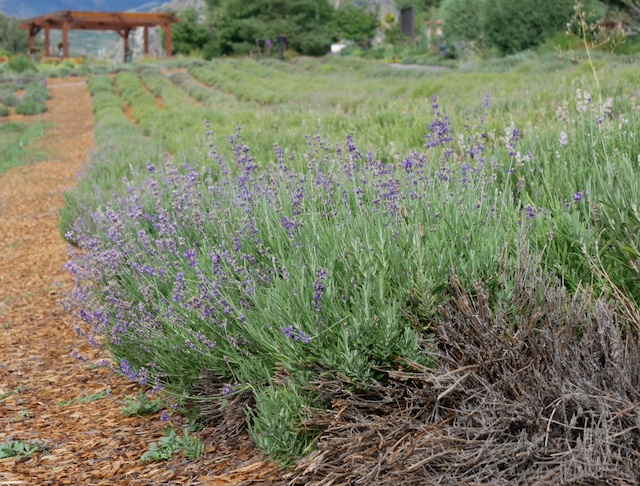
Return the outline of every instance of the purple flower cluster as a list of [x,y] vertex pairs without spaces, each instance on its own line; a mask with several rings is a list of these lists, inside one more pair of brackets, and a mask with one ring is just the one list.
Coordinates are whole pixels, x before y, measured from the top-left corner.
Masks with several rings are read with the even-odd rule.
[[316,279],[314,285],[313,305],[317,313],[321,311],[320,299],[321,300],[324,290],[324,281],[327,275],[325,269],[319,268],[316,273]]
[[[515,198],[525,199],[527,173],[515,163],[511,171],[522,171],[510,179],[503,169],[520,138],[519,130],[512,129],[508,148],[492,146],[484,130],[486,110],[476,134],[469,128],[463,137],[464,147],[454,148],[450,119],[443,115],[435,97],[431,100],[435,116],[425,140],[424,150],[406,155],[399,164],[384,162],[373,153],[359,150],[352,136],[340,145],[318,135],[307,139],[308,151],[298,159],[286,161],[283,149],[274,147],[277,164],[260,172],[250,149],[242,141],[239,130],[229,139],[233,165],[219,155],[214,156],[219,167],[201,170],[188,165],[147,163],[145,177],[127,184],[127,189],[106,206],[84,216],[72,229],[73,239],[79,243],[68,266],[75,280],[73,299],[78,314],[114,353],[123,375],[142,384],[173,381],[184,383],[197,379],[202,369],[214,370],[224,382],[236,380],[242,360],[251,360],[259,350],[278,348],[284,338],[303,343],[323,339],[330,322],[341,322],[365,296],[363,275],[376,265],[399,266],[398,261],[414,252],[446,227],[455,226],[449,215],[473,216],[477,227],[499,219],[498,204],[513,204],[516,219],[535,219],[541,210],[535,200],[526,206]],[[270,322],[297,322],[301,325],[266,330]],[[346,273],[353,284],[340,287],[338,272]],[[363,240],[349,241],[340,238],[348,230]],[[459,232],[469,242],[469,229]],[[272,304],[274,294],[284,302]],[[389,258],[383,250],[392,247]],[[278,338],[280,343],[263,343]],[[335,294],[339,302],[328,301]]]
[[293,325],[290,325],[282,329],[283,334],[284,332],[285,337],[293,340],[302,342],[306,344],[310,343],[311,338],[301,330],[295,329]]

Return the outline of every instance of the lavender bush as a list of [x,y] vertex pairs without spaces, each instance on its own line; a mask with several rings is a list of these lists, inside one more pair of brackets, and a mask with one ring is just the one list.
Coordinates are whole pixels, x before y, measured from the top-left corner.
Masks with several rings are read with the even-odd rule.
[[[359,148],[352,136],[337,144],[320,134],[306,138],[306,151],[301,156],[274,145],[272,165],[255,157],[238,130],[223,150],[215,146],[210,130],[212,163],[202,165],[170,162],[131,166],[122,192],[74,222],[65,236],[77,244],[69,267],[76,284],[70,304],[119,363],[121,372],[134,380],[187,398],[205,377],[214,384],[211,400],[249,393],[254,404],[248,413],[250,434],[262,449],[285,463],[306,450],[316,434],[296,428],[313,409],[327,406],[310,391],[317,376],[344,376],[357,388],[366,388],[406,361],[436,367],[430,351],[429,326],[448,281],[455,274],[466,289],[481,281],[496,307],[509,310],[510,285],[521,240],[527,239],[547,268],[561,276],[570,290],[592,284],[599,293],[613,292],[633,312],[638,303],[638,212],[634,199],[640,193],[637,158],[640,148],[633,135],[639,123],[635,110],[615,117],[608,101],[598,105],[581,91],[578,98],[558,107],[557,131],[507,127],[502,138],[490,133],[489,98],[476,122],[453,123],[432,98],[433,117],[421,149],[388,163]],[[171,89],[160,80],[156,80],[156,89]]]

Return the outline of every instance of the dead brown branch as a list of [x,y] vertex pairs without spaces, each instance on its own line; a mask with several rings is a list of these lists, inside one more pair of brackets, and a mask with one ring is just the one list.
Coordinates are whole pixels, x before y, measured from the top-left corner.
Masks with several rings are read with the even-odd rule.
[[625,485],[640,484],[640,351],[636,326],[626,308],[622,311],[585,293],[569,298],[562,286],[547,277],[524,254],[512,290],[513,299],[509,308],[493,308],[480,285],[471,294],[453,277],[448,298],[441,307],[441,319],[431,326],[439,346],[439,368],[433,370],[404,361],[407,370],[388,372],[388,382],[374,384],[364,393],[350,393],[348,380],[318,382],[317,389],[333,406],[303,425],[326,430],[318,440],[316,451],[301,461],[284,484],[317,486],[358,485],[491,484],[527,485],[536,484]]

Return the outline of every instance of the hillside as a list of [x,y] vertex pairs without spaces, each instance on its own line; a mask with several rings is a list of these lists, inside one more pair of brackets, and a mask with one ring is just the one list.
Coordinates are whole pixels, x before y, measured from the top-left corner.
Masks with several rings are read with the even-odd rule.
[[160,6],[165,2],[159,1],[131,0],[110,0],[107,2],[100,0],[31,0],[27,2],[11,0],[0,0],[0,13],[11,16],[22,17],[30,17],[63,10],[98,11],[149,11]]

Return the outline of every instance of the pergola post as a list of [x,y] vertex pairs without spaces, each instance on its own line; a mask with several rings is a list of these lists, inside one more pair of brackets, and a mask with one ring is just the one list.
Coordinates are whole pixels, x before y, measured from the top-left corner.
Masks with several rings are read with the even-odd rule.
[[64,20],[63,25],[63,58],[68,58],[69,56],[69,29],[70,25],[68,20]]
[[125,28],[125,29],[117,31],[120,36],[123,40],[124,47],[123,60],[126,64],[127,60],[127,57],[130,49],[129,42],[129,36],[131,29],[129,28]]
[[45,26],[45,35],[44,33],[45,40],[45,55],[46,57],[50,57],[50,30],[49,26]]
[[165,33],[165,45],[166,57],[169,58],[172,56],[172,36],[171,25],[169,24],[163,24],[162,27]]
[[29,30],[28,45],[29,53],[32,53],[34,48],[34,40],[37,33],[42,29],[36,26],[31,26]]
[[147,55],[149,54],[149,30],[148,26],[145,26],[143,31],[144,33],[144,54]]

